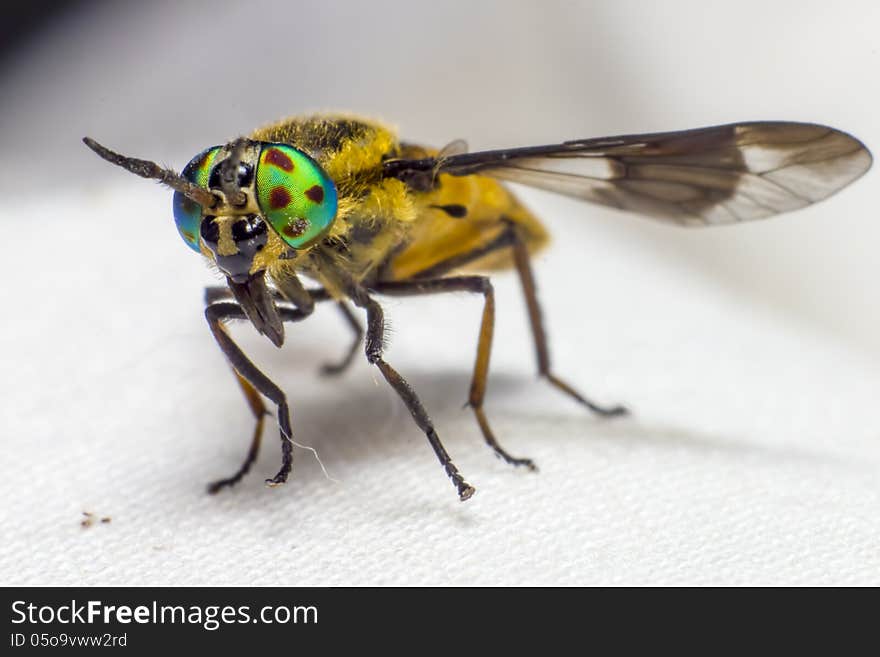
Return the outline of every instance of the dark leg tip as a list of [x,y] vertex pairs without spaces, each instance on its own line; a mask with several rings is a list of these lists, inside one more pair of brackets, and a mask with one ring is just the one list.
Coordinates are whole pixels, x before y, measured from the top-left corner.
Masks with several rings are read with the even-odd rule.
[[337,376],[343,373],[347,366],[343,364],[328,363],[324,363],[319,369],[319,374],[324,377],[332,377]]
[[623,417],[631,415],[630,410],[624,406],[619,405],[608,408],[595,406],[591,407],[591,410],[601,417],[613,418],[614,417]]
[[274,477],[270,479],[265,479],[265,486],[272,488],[285,484],[287,480],[287,474],[282,474],[280,473]]
[[586,407],[594,413],[602,417],[616,417],[629,415],[629,411],[626,407],[619,405],[609,407],[597,405],[589,399],[583,396],[573,388],[550,372],[542,372],[541,375],[545,377],[549,383],[575,400]]
[[225,488],[231,488],[236,482],[237,484],[238,479],[222,479],[209,483],[207,486],[207,492],[211,495],[215,495]]
[[447,462],[444,468],[457,489],[460,501],[465,501],[471,498],[476,491],[476,489],[465,481],[451,462]]
[[514,467],[522,467],[531,472],[537,472],[538,468],[532,459],[526,458],[521,458],[513,457],[496,447],[495,452],[496,456]]
[[505,459],[507,462],[515,467],[523,467],[528,470],[535,473],[538,469],[535,463],[531,459],[525,458],[513,458],[509,457]]

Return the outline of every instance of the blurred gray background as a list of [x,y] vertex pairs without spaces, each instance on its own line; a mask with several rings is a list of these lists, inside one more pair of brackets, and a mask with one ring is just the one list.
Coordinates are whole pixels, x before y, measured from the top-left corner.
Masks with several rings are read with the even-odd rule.
[[[534,144],[581,137],[686,128],[747,119],[787,119],[826,123],[853,133],[871,147],[880,148],[879,4],[870,0],[841,2],[729,2],[543,1],[361,2],[293,1],[211,2],[163,0],[143,3],[97,2],[38,3],[7,20],[0,74],[0,141],[3,153],[0,186],[3,197],[67,193],[93,194],[108,184],[143,185],[99,161],[78,142],[86,133],[123,152],[180,167],[197,151],[285,115],[317,109],[343,109],[380,117],[396,125],[407,138],[440,145],[464,137],[473,149]],[[880,357],[880,312],[876,170],[837,198],[793,215],[752,225],[705,231],[682,231],[606,210],[586,207],[574,213],[579,221],[613,223],[620,240],[650,242],[670,258],[692,264],[694,276],[711,277],[792,319],[834,334],[873,357]],[[4,223],[27,219],[4,215]]]

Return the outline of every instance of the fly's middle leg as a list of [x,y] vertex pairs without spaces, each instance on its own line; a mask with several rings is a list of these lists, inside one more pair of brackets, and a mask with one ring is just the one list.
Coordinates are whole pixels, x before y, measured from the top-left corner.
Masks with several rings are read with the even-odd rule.
[[482,294],[484,299],[475,364],[468,399],[468,404],[474,413],[486,443],[490,446],[499,458],[512,465],[525,467],[531,470],[537,469],[532,459],[515,457],[506,451],[497,440],[485,414],[483,407],[487,385],[495,318],[495,297],[493,285],[487,276],[457,276],[456,277],[396,282],[383,282],[373,287],[378,293],[393,296],[403,296],[426,295],[461,291]]
[[404,378],[390,365],[383,359],[384,341],[384,315],[380,305],[362,289],[353,290],[352,299],[356,305],[365,309],[367,313],[367,328],[365,346],[367,360],[376,366],[407,407],[415,422],[424,433],[447,475],[455,486],[461,501],[466,501],[474,494],[475,488],[465,481],[444,447],[428,414],[416,393]]

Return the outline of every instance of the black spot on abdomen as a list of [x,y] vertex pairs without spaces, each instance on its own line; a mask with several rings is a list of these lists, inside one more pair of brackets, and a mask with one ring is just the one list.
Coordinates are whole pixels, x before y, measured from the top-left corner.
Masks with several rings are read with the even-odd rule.
[[467,216],[467,209],[464,205],[458,204],[448,204],[446,205],[433,205],[429,207],[441,210],[451,217],[457,219],[461,219]]

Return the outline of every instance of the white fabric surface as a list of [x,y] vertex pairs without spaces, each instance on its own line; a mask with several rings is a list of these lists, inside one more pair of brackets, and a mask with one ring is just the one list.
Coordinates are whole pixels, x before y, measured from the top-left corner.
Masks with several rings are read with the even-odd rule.
[[[280,462],[276,427],[270,422],[260,462],[240,486],[213,498],[205,494],[203,484],[238,467],[252,431],[249,412],[203,321],[199,287],[213,278],[175,234],[166,192],[134,180],[122,190],[59,198],[40,205],[46,215],[64,213],[39,255],[47,263],[67,258],[65,267],[38,267],[1,291],[0,303],[11,312],[0,328],[8,365],[0,390],[3,436],[0,580],[3,584],[282,584],[879,584],[880,424],[876,402],[880,379],[877,364],[802,325],[752,305],[657,251],[618,237],[611,229],[619,215],[533,192],[526,197],[547,219],[558,240],[535,264],[557,371],[600,401],[626,401],[636,412],[631,420],[599,421],[534,378],[531,345],[516,281],[508,275],[498,279],[498,331],[488,398],[488,414],[509,450],[536,458],[540,474],[515,471],[490,455],[464,402],[479,319],[479,300],[462,295],[430,300],[391,300],[386,304],[393,329],[389,357],[420,393],[457,465],[478,491],[463,505],[402,405],[364,361],[338,381],[318,378],[318,364],[339,355],[350,337],[332,308],[321,309],[309,322],[288,328],[288,344],[279,352],[242,325],[235,335],[290,395],[297,441],[314,446],[335,482],[326,480],[311,453],[299,449],[290,485],[268,490],[262,483]],[[6,271],[29,272],[34,255],[12,249],[6,252]],[[44,230],[38,222],[22,222],[19,235],[34,245]],[[112,517],[112,523],[81,529],[83,510]],[[120,221],[124,207],[136,213]]]
[[[296,439],[315,448],[336,483],[325,478],[310,452],[298,450],[292,481],[276,491],[262,485],[280,463],[276,428],[268,423],[262,457],[242,485],[215,498],[205,495],[204,484],[237,468],[251,438],[251,417],[202,317],[201,287],[216,280],[175,235],[168,192],[101,163],[78,142],[85,133],[130,154],[181,167],[196,151],[286,114],[321,108],[351,109],[397,122],[404,137],[440,145],[458,137],[484,149],[757,119],[818,121],[851,131],[876,151],[879,143],[878,3],[600,1],[579,3],[493,2],[162,2],[83,5],[0,66],[0,182],[3,265],[0,400],[0,584],[880,584],[880,411],[880,313],[876,168],[850,189],[817,207],[771,221],[718,230],[684,231],[537,193],[524,197],[552,229],[556,242],[535,264],[558,373],[599,401],[626,402],[636,413],[630,420],[600,421],[535,379],[532,348],[518,286],[510,275],[497,278],[498,322],[487,408],[499,436],[512,452],[535,458],[540,474],[515,471],[491,456],[465,402],[481,310],[477,298],[387,301],[392,330],[389,357],[420,393],[454,459],[478,493],[463,505],[401,403],[364,361],[337,381],[318,378],[318,365],[343,353],[350,335],[331,307],[290,329],[281,353],[242,325],[235,335],[290,395]],[[218,72],[218,51],[244,25],[271,23],[271,39],[244,41]],[[84,530],[79,523],[84,509],[113,521]]]

